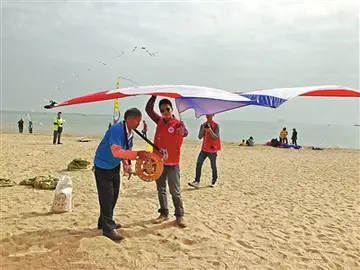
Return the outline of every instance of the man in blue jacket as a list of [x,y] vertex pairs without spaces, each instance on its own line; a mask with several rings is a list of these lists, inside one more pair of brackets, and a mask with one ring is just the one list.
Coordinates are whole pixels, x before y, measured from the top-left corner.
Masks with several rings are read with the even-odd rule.
[[115,241],[119,241],[124,239],[124,237],[116,231],[122,226],[113,220],[113,212],[118,198],[120,187],[120,166],[122,161],[125,173],[130,173],[131,168],[127,160],[134,160],[138,157],[145,159],[146,157],[146,151],[132,151],[133,143],[133,129],[136,129],[140,124],[142,116],[141,112],[136,108],[131,108],[125,112],[123,121],[120,121],[110,127],[106,132],[96,151],[94,161],[94,171],[100,206],[100,215],[98,221],[98,229],[103,229],[103,235]]

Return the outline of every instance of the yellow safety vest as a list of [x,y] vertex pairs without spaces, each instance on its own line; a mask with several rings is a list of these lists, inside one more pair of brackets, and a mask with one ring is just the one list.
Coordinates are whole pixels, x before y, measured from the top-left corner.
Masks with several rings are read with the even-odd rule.
[[63,119],[61,118],[59,119],[58,117],[54,117],[53,123],[53,127],[54,131],[57,131],[58,129],[58,127],[62,127],[63,125]]

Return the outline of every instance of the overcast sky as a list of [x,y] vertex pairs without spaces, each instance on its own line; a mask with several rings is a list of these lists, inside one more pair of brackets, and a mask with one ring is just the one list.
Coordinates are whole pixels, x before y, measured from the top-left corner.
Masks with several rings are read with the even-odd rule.
[[[129,77],[140,85],[167,84],[184,84],[214,87],[229,91],[244,91],[280,87],[333,84],[359,89],[359,25],[357,1],[353,0],[326,1],[304,0],[299,1],[249,0],[236,3],[223,1],[216,3],[184,3],[179,2],[157,3],[114,3],[59,1],[29,2],[6,2],[2,4],[2,79],[2,89],[1,106],[3,110],[26,110],[45,111],[39,107],[45,104],[44,98],[49,99],[49,94],[54,95],[53,99],[59,101],[101,90],[115,88],[117,76]],[[243,108],[219,115],[218,118],[234,119],[263,120],[282,119],[286,121],[320,123],[341,123],[350,124],[359,123],[360,104],[358,99],[333,99],[299,97],[288,102],[276,110],[267,108],[254,107]],[[112,114],[112,101],[65,107],[60,109],[65,112]],[[121,108],[136,106],[144,108],[147,97],[121,99]],[[151,57],[143,50],[131,51],[136,46],[144,46],[151,52],[159,52],[155,57]],[[122,80],[121,87],[129,87],[132,83]],[[184,114],[186,118],[194,116],[192,111]],[[115,55],[124,51],[118,59]]]

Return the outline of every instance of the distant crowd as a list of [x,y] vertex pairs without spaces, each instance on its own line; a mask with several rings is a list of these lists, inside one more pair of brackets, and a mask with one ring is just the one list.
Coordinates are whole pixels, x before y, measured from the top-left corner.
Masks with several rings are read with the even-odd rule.
[[[280,132],[279,137],[279,139],[275,138],[265,144],[270,145],[277,147],[283,145],[289,145],[288,138],[288,132],[285,126]],[[252,135],[247,140],[243,139],[239,146],[246,147],[244,146],[249,146],[251,147],[255,145],[255,141]],[[294,146],[298,146],[297,143],[298,137],[298,133],[295,127],[293,129],[291,137],[291,144]]]
[[[18,125],[19,133],[23,133],[24,127],[24,122],[22,118],[18,121]],[[28,126],[29,133],[32,133],[33,131],[33,122],[30,120],[29,119]]]
[[[61,135],[63,131],[63,127],[64,121],[62,117],[62,112],[58,112],[57,116],[53,120],[53,144],[62,144],[60,140],[61,140]],[[288,132],[285,126],[280,132],[279,139],[273,139],[266,144],[270,144],[274,146],[278,146],[286,144],[289,144],[288,139]],[[252,147],[255,146],[255,141],[252,135],[247,140],[243,139],[239,146],[245,147],[246,146]],[[298,133],[296,129],[297,128],[293,128],[291,138],[291,144],[297,147]],[[141,124],[143,124],[141,134],[142,132],[143,137],[147,138],[148,127],[146,122],[144,119]],[[18,127],[19,133],[23,133],[24,129],[24,120],[21,118],[18,122]],[[28,129],[29,133],[33,133],[33,122],[29,119],[28,125]],[[116,124],[116,120],[113,124],[109,122],[108,129],[114,124]]]

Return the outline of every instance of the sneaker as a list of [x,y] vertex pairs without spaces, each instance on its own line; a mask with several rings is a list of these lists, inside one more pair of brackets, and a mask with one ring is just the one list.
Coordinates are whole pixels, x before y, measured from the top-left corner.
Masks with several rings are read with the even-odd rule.
[[210,187],[216,187],[217,186],[217,182],[215,182],[211,184]]
[[196,188],[199,186],[199,182],[197,181],[192,181],[194,182],[189,182],[188,185]]
[[187,227],[186,222],[185,224],[185,219],[182,217],[177,217],[176,220],[177,223],[180,228],[184,228]]
[[155,224],[159,224],[169,219],[169,218],[168,216],[160,215],[160,216],[156,218],[153,222]]

